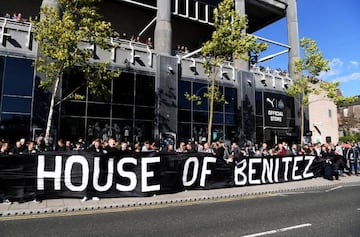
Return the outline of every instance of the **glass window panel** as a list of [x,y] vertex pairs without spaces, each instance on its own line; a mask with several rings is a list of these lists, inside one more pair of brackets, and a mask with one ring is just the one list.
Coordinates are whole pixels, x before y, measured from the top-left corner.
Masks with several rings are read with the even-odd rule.
[[110,102],[111,100],[111,81],[106,81],[108,82],[104,82],[104,88],[106,88],[105,90],[98,94],[91,93],[89,89],[88,97],[88,101],[101,102]]
[[237,131],[237,127],[235,126],[226,126],[225,129],[225,140],[232,142],[236,142],[237,141],[237,137],[239,133]]
[[262,103],[263,105],[262,93],[260,92],[256,92],[255,96],[256,104],[256,115],[261,115],[261,117],[263,113],[262,109],[263,111],[262,106],[263,108]]
[[186,15],[186,1],[188,0],[178,0],[178,13],[181,14]]
[[[136,137],[134,138],[139,140],[138,141],[142,142],[146,140],[153,140],[153,137],[154,125],[152,121],[151,122],[145,121],[137,121],[135,124],[135,130],[137,135],[133,137]],[[139,133],[140,131],[140,135]]]
[[76,101],[72,101],[66,101],[62,103],[61,112],[64,116],[84,116],[85,114],[85,109],[86,105],[85,101],[80,101],[82,102]]
[[[0,57],[0,93],[2,90],[3,81],[4,73],[4,69],[5,57],[1,56]],[[2,96],[0,96],[0,104],[1,102]]]
[[191,125],[186,123],[179,123],[178,126],[178,136],[177,143],[179,143],[181,141],[187,141],[190,137],[191,139]]
[[[68,118],[62,118],[61,121],[61,126],[59,138],[60,137],[64,139],[69,139],[72,141],[77,141],[78,138],[83,134],[84,134],[85,124],[85,119],[75,118],[70,118],[66,117]],[[88,141],[86,142],[90,142],[92,141]]]
[[151,120],[153,121],[155,116],[154,115],[154,108],[148,108],[140,107],[136,107],[135,115],[136,119]]
[[237,92],[235,88],[225,88],[225,98],[228,104],[225,105],[225,111],[231,113],[236,113],[237,107]]
[[69,95],[71,93],[75,93],[84,96],[86,95],[86,85],[84,77],[82,73],[83,72],[81,72],[77,70],[72,70],[71,72],[67,73],[64,74],[62,82],[62,96],[65,97]]
[[193,115],[193,121],[195,122],[204,123],[208,123],[208,113],[206,112],[195,112],[194,110]]
[[135,100],[136,105],[154,106],[155,104],[155,93],[154,77],[145,75],[138,74],[137,76],[136,74],[136,102]]
[[113,105],[112,107],[113,109],[112,113],[113,118],[131,119],[133,118],[133,106],[114,105]]
[[134,105],[134,76],[135,75],[123,72],[120,75],[120,77],[113,80],[113,103]]
[[189,17],[191,17],[195,18],[196,16],[196,8],[195,4],[196,6],[196,1],[189,1]]
[[32,102],[31,98],[13,97],[3,96],[2,112],[6,112],[25,113],[31,113],[31,102]]
[[207,84],[197,83],[193,83],[193,93],[191,94],[194,94],[200,97],[202,102],[199,106],[197,103],[198,102],[193,102],[193,106],[194,110],[202,110],[207,111],[208,109],[208,99],[206,98],[204,98],[204,93],[206,93],[207,92],[208,86]]
[[191,101],[190,101],[185,97],[185,93],[191,94],[191,82],[187,81],[181,81],[180,79],[178,91],[179,95],[178,94],[179,102],[179,109],[191,109]]
[[206,20],[206,4],[199,2],[199,19],[204,20]]
[[109,104],[97,103],[88,103],[88,116],[95,117],[110,117],[110,106]]
[[19,138],[24,137],[29,137],[30,135],[30,115],[7,114],[2,114],[1,117],[1,126],[0,133],[1,137],[2,137],[11,141],[17,141]]
[[110,128],[110,120],[102,119],[88,119],[88,123],[87,134],[88,140],[91,141],[92,139],[99,138],[104,140],[108,140],[110,134],[112,130],[108,129]]
[[231,124],[235,124],[235,114],[225,114],[225,124],[229,125]]
[[[118,141],[128,141],[132,142],[133,141],[133,137],[134,133],[136,136],[136,130],[133,129],[133,124],[132,120],[113,120],[113,137]],[[141,131],[138,132],[141,133]]]
[[212,131],[212,140],[215,141],[224,140],[223,126],[213,126]]
[[178,110],[178,121],[181,122],[191,122],[191,111],[187,110]]
[[25,59],[17,58],[7,57],[5,66],[4,87],[4,94],[15,95],[32,96],[33,84],[33,75],[34,69],[33,64],[32,66],[33,61],[29,59]]
[[216,124],[223,124],[223,113],[214,112],[213,115],[213,123]]
[[264,123],[263,119],[265,119],[261,116],[256,116],[256,126],[258,126],[262,127]]
[[193,136],[195,140],[201,142],[205,142],[207,139],[207,127],[208,129],[207,125],[201,124],[194,124],[193,131]]

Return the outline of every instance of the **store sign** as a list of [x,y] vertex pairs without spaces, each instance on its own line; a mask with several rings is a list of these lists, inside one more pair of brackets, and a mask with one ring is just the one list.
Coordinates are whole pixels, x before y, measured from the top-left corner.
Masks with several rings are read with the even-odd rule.
[[276,127],[286,127],[287,125],[286,121],[287,119],[286,108],[287,110],[288,105],[286,105],[286,97],[282,95],[270,93],[264,93],[264,99],[263,103],[264,103],[265,126]]

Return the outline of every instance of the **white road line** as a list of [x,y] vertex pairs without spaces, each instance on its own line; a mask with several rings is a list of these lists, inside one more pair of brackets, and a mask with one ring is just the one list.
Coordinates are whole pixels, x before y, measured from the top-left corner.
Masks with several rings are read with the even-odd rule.
[[336,190],[343,187],[341,184],[340,186],[334,187],[325,191],[326,192],[328,192]]
[[244,237],[254,237],[268,235],[277,233],[282,232],[289,231],[295,229],[307,227],[311,226],[313,225],[309,223],[305,223],[307,224],[304,224],[293,226],[283,228],[274,230],[272,230],[264,232],[257,233],[249,235],[241,236]]
[[360,208],[356,209],[359,211],[360,211]]

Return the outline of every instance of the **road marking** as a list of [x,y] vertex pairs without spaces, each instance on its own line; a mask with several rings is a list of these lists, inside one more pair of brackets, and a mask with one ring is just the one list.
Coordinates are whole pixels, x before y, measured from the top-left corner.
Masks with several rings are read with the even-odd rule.
[[303,194],[306,192],[284,192],[275,194],[277,196],[285,196],[292,195]]
[[341,184],[340,186],[334,187],[330,189],[324,191],[327,192],[333,191],[339,189],[343,187]]
[[274,230],[272,230],[264,232],[257,233],[249,235],[241,236],[244,237],[254,237],[268,235],[274,234],[276,233],[288,231],[301,228],[312,226],[312,224],[308,223],[305,224],[297,225],[283,228]]
[[360,211],[360,208],[356,209],[359,211]]

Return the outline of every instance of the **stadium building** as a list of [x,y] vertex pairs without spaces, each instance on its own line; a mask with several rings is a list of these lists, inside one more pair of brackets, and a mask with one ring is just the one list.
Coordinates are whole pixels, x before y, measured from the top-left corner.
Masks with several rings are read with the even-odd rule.
[[[202,95],[209,81],[202,67],[202,59],[199,55],[199,50],[203,42],[209,39],[214,29],[212,19],[213,10],[220,1],[215,0],[106,0],[99,5],[99,9],[105,20],[110,21],[115,31],[119,32],[121,37],[111,40],[120,43],[120,47],[110,52],[98,50],[95,45],[88,45],[94,49],[94,60],[111,61],[114,68],[121,68],[122,72],[119,78],[115,78],[108,86],[112,92],[110,96],[96,97],[90,95],[86,87],[82,86],[83,79],[81,75],[74,72],[63,76],[70,80],[63,80],[57,101],[61,101],[65,96],[76,89],[78,93],[85,95],[85,100],[69,99],[57,104],[52,134],[53,138],[76,139],[81,136],[88,141],[95,137],[105,138],[113,136],[120,140],[126,140],[130,142],[161,139],[170,134],[176,134],[177,141],[191,139],[200,141],[207,136],[208,104],[206,100],[200,105],[187,100],[184,93]],[[249,23],[248,33],[253,33],[285,17],[287,21],[287,43],[281,43],[259,37],[258,39],[285,48],[281,52],[271,55],[252,55],[250,62],[230,61],[223,65],[217,81],[229,104],[219,104],[215,106],[213,131],[212,136],[213,140],[220,140],[254,143],[266,142],[273,144],[282,141],[299,142],[300,120],[299,107],[293,98],[286,95],[287,86],[294,76],[292,64],[299,55],[299,43],[296,0],[235,0],[236,10],[248,15]],[[36,73],[33,64],[38,54],[38,48],[32,34],[32,26],[29,22],[12,19],[13,13],[21,12],[24,19],[38,15],[40,7],[46,4],[59,7],[57,0],[16,0],[1,5],[0,12],[3,16],[0,20],[0,80],[1,84],[0,111],[0,136],[12,139],[23,137],[34,138],[44,132],[49,104],[49,94],[37,87],[42,76]],[[287,53],[289,61],[287,73],[272,69],[259,67],[260,63],[278,55]],[[152,45],[147,44],[151,39]]]

